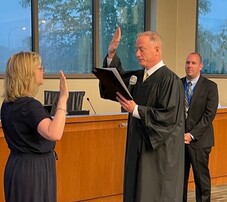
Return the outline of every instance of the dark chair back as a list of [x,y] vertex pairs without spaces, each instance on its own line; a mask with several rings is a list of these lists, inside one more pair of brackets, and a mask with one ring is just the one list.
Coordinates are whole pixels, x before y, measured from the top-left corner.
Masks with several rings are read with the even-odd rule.
[[[70,91],[69,93],[69,97],[67,103],[67,110],[70,111],[77,111],[82,110],[83,98],[85,94],[85,91]],[[44,105],[52,105],[51,113],[49,113],[53,116],[55,113],[57,106],[59,96],[60,92],[58,91],[45,90],[44,93]]]

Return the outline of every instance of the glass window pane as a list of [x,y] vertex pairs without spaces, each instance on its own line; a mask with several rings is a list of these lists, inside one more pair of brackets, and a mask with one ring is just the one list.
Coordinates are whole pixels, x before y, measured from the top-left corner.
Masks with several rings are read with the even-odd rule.
[[61,68],[66,74],[80,74],[91,73],[92,65],[92,0],[86,0],[76,1],[68,0],[56,1],[52,1],[40,0],[38,5],[39,9],[39,49],[42,59],[43,64],[45,68],[45,73],[49,74],[58,73]]
[[144,0],[100,0],[100,17],[99,15],[100,23],[100,30],[99,34],[100,42],[100,66],[102,66],[102,62],[106,54],[107,54],[108,46],[112,38],[115,29],[119,26],[121,27],[122,36],[120,44],[117,50],[117,53],[121,59],[122,65],[125,70],[130,70],[137,69],[139,65],[138,61],[135,55],[135,41],[138,33],[144,31]]
[[227,0],[199,0],[198,9],[198,25],[197,42],[197,46],[198,52],[202,55],[203,59],[204,66],[202,72],[206,74],[227,74],[227,42],[226,44],[227,38],[227,14],[226,10],[227,6]]
[[0,30],[0,73],[4,73],[6,66],[7,61],[10,56],[15,53],[21,51],[28,51],[32,50],[31,35],[31,8],[30,1],[25,2],[20,0],[8,1],[10,0],[1,0],[0,24],[1,29]]

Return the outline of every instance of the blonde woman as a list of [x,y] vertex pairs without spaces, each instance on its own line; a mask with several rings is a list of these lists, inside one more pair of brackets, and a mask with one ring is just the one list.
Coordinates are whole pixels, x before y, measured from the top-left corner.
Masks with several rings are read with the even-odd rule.
[[31,52],[20,52],[9,58],[5,74],[4,92],[3,97],[4,98],[1,109],[1,118],[2,126],[6,141],[10,150],[10,154],[7,161],[4,174],[4,180],[5,202],[56,202],[56,171],[55,154],[54,150],[55,146],[55,141],[60,140],[63,134],[66,116],[66,104],[68,97],[68,89],[66,79],[62,71],[60,71],[60,95],[55,116],[52,118],[40,102],[34,98],[38,91],[39,86],[43,84],[43,76],[44,70],[41,63],[41,58],[37,53]]

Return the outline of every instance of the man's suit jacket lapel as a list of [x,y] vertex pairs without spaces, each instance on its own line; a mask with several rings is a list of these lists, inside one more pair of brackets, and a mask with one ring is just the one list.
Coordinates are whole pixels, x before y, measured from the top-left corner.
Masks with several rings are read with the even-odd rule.
[[193,90],[193,93],[190,105],[191,106],[195,103],[197,98],[199,94],[203,89],[203,85],[204,77],[202,76],[201,75],[199,79],[196,84],[196,85]]

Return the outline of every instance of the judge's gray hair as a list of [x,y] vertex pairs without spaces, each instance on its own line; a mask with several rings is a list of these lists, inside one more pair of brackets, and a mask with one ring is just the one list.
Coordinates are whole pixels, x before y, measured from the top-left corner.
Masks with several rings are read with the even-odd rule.
[[162,46],[162,38],[159,33],[150,31],[145,31],[147,32],[143,32],[139,33],[137,38],[139,38],[141,36],[148,36],[152,42],[156,42],[157,43],[161,46]]

